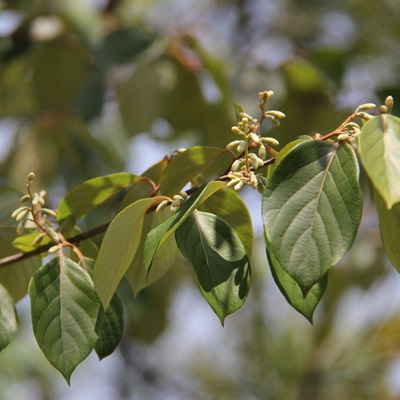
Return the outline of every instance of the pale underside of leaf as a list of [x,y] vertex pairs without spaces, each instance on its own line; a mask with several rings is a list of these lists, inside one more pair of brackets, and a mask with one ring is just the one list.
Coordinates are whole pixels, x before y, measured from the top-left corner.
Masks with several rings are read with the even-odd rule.
[[364,167],[374,186],[381,196],[389,209],[395,204],[400,202],[400,185],[398,184],[400,173],[400,119],[389,114],[382,114],[367,122],[362,129],[359,139],[359,148]]

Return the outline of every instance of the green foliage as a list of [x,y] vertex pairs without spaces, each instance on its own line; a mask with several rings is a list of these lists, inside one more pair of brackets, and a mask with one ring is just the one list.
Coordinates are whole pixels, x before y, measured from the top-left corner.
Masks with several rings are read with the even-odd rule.
[[385,202],[388,209],[400,201],[400,187],[397,183],[400,175],[400,165],[398,156],[400,153],[400,119],[391,115],[386,114],[382,114],[366,123],[359,137],[360,154],[366,171],[374,186]]
[[314,284],[321,280],[328,270],[339,261],[352,245],[361,219],[362,207],[362,198],[358,180],[358,169],[354,152],[348,144],[337,144],[321,141],[306,141],[297,146],[283,158],[273,171],[267,185],[263,198],[263,214],[266,237],[270,244],[274,255],[283,269],[299,284],[305,295]]
[[33,330],[39,346],[48,360],[60,371],[68,382],[73,371],[92,351],[98,339],[95,327],[100,310],[100,302],[88,273],[80,266],[71,260],[63,256],[54,258],[49,262],[41,267],[34,275],[29,286]]
[[226,316],[236,311],[243,305],[248,293],[250,282],[250,264],[244,246],[239,237],[228,223],[215,215],[198,211],[194,211],[176,231],[175,235],[178,246],[183,255],[191,262],[195,269],[199,286],[202,294],[223,323]]
[[[68,383],[75,368],[94,350],[101,359],[113,353],[121,340],[124,329],[124,303],[117,293],[126,291],[126,281],[139,304],[145,290],[174,269],[179,253],[193,266],[200,292],[223,325],[227,316],[237,311],[247,299],[250,288],[250,261],[255,237],[248,207],[238,193],[244,187],[257,190],[262,196],[261,219],[264,225],[264,237],[267,259],[274,281],[290,305],[313,324],[315,308],[323,299],[328,283],[328,273],[353,246],[362,215],[363,197],[359,179],[359,158],[371,181],[380,222],[382,240],[387,254],[395,268],[400,268],[398,239],[400,235],[399,188],[397,181],[400,120],[390,114],[394,100],[389,96],[376,116],[367,113],[376,106],[369,103],[361,105],[335,130],[325,135],[299,136],[278,150],[279,142],[260,131],[266,119],[278,127],[286,114],[276,110],[267,110],[274,91],[259,92],[259,119],[250,116],[241,105],[234,104],[237,121],[231,132],[237,135],[226,147],[196,146],[177,150],[138,175],[125,172],[113,173],[86,180],[67,191],[56,211],[47,207],[45,191],[33,192],[35,173],[29,173],[24,196],[10,188],[0,188],[0,236],[2,240],[0,267],[0,351],[11,341],[17,329],[14,302],[24,296],[29,285],[33,331],[40,348],[52,365],[61,372]],[[204,106],[197,77],[169,57],[168,62],[177,75],[179,96],[164,87],[162,93],[174,104],[187,94],[186,79],[200,107]],[[74,224],[88,221],[99,207],[104,210],[113,196],[113,218],[87,231]],[[292,65],[291,78],[297,86],[302,75],[308,75],[307,85],[316,90],[322,79],[310,65],[302,64],[301,68]],[[186,44],[209,66],[216,84],[222,89],[225,83],[211,59],[189,38]],[[176,119],[167,107],[162,111],[170,122],[183,131],[188,130],[193,114]],[[67,102],[74,90],[72,86],[56,101]],[[167,285],[161,297],[163,302],[173,288]],[[134,73],[140,76],[148,72],[141,64]],[[124,124],[131,125],[140,115],[139,107],[133,120],[125,119]],[[156,115],[142,121],[147,128]],[[119,96],[132,96],[124,87]],[[93,238],[101,233],[105,234],[95,242]],[[51,259],[42,261],[45,255],[53,255]],[[165,307],[157,314],[165,317]],[[202,124],[198,115],[195,124]]]

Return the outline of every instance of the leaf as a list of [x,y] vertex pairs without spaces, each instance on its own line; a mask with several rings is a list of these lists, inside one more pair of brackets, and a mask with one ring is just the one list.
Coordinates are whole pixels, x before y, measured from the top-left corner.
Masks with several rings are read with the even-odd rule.
[[65,379],[70,385],[70,377],[75,368],[88,356],[93,349],[98,339],[95,328],[101,305],[89,274],[76,263],[65,257],[56,257],[40,268],[33,276],[29,288],[33,329],[37,341],[45,356],[54,367],[61,372]]
[[160,197],[152,197],[154,198],[141,199],[122,210],[114,219],[106,231],[94,269],[93,275],[94,285],[105,310],[108,306],[120,282],[133,260],[138,249],[140,242],[144,216],[148,209],[155,203],[160,201]]
[[250,265],[246,251],[239,237],[228,223],[219,217],[213,214],[196,211],[190,215],[176,231],[175,236],[178,246],[183,255],[191,262],[195,269],[200,290],[202,294],[221,321],[222,325],[226,316],[238,310],[243,304],[247,297],[250,283]]
[[[98,336],[98,339],[95,346],[95,350],[100,360],[111,354],[117,347],[121,340],[124,328],[124,314],[123,305],[117,293],[115,293],[106,311],[101,308],[97,321],[95,329]],[[85,258],[85,265],[88,269],[89,274],[92,276],[95,262],[93,259]]]
[[[206,146],[194,146],[175,156],[167,166],[164,171],[161,177],[161,185],[160,189],[162,193],[167,196],[172,196],[176,194],[189,182],[197,175],[208,168],[212,163],[225,154],[230,154],[228,150],[216,147]],[[231,157],[230,162],[233,162],[233,157]],[[229,164],[227,162],[226,168]]]
[[362,162],[366,171],[374,186],[381,196],[389,209],[395,204],[400,202],[400,185],[398,184],[400,173],[400,118],[388,114],[381,114],[368,121],[363,127],[359,136],[359,149]]
[[18,328],[16,315],[13,300],[11,296],[4,287],[0,284],[0,352],[10,343],[16,334]]
[[277,260],[268,244],[267,246],[267,255],[269,264],[273,278],[279,289],[291,306],[308,319],[311,324],[313,323],[313,316],[315,309],[323,295],[326,289],[328,280],[328,273],[319,281],[313,285],[305,297],[304,296],[300,287],[294,279],[290,275],[286,273]]
[[176,259],[178,252],[178,248],[172,235],[167,240],[160,248],[153,259],[152,266],[148,274],[146,272],[143,259],[144,255],[144,244],[148,233],[157,226],[166,220],[165,214],[170,212],[166,208],[163,212],[153,213],[145,215],[141,238],[140,244],[133,260],[125,275],[136,297],[142,289],[151,285],[163,276],[173,264]]
[[393,266],[400,272],[400,202],[393,205],[391,209],[387,209],[385,202],[376,189],[374,189],[374,198],[378,213],[380,230],[383,246],[388,257]]
[[254,236],[250,214],[245,204],[240,196],[236,191],[228,189],[224,189],[218,191],[211,196],[203,203],[199,209],[201,211],[208,212],[217,215],[228,223],[235,231],[238,235],[246,250],[248,257],[251,257],[254,240]]
[[100,360],[101,360],[114,352],[121,340],[124,328],[124,312],[122,303],[118,295],[115,293],[109,304],[106,311],[101,313],[101,318],[99,318],[100,323],[96,326],[96,332],[98,335],[98,340],[95,346],[95,350]]
[[239,104],[234,102],[234,104],[233,102],[236,118],[238,123],[241,119],[239,115],[241,113],[245,112],[245,110],[243,106]]
[[301,143],[285,156],[272,172],[263,196],[263,215],[265,235],[277,260],[282,267],[300,286],[305,295],[315,283],[321,280],[331,266],[337,263],[352,245],[360,222],[362,210],[362,196],[358,181],[359,170],[354,152],[349,145],[314,140]]
[[209,183],[190,197],[180,208],[180,209],[163,223],[155,228],[147,235],[144,247],[144,256],[143,258],[146,271],[148,274],[155,255],[160,248],[167,240],[185,220],[185,219],[189,217],[193,211],[199,207],[206,199],[226,185],[226,183],[219,181],[214,181]]
[[125,172],[118,173],[94,178],[80,184],[71,189],[61,201],[58,210],[58,218],[61,223],[71,217],[77,220],[83,217],[89,212],[115,194],[124,188],[142,179],[141,177]]
[[[12,245],[23,252],[28,252],[36,249],[32,244],[36,237],[37,237],[42,233],[38,232],[33,232],[35,233],[30,233],[26,235],[20,236],[17,237],[13,240]],[[48,236],[45,236],[41,242],[40,245],[50,244],[51,240]]]

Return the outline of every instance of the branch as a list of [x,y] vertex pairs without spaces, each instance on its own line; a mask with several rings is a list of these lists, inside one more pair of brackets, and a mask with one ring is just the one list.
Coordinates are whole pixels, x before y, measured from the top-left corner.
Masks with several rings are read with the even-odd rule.
[[[16,263],[47,252],[55,243],[48,243],[50,244],[43,245],[39,247],[34,250],[27,252],[22,252],[11,255],[0,259],[0,268]],[[77,245],[82,241],[86,240],[93,237],[105,232],[109,226],[111,221],[87,231],[66,239],[67,242]],[[201,184],[188,189],[186,192],[189,196],[195,193],[203,184]],[[231,179],[227,176],[226,171],[224,173],[214,180],[217,181],[225,181]],[[264,166],[265,166],[275,163],[275,158],[271,158],[264,162]],[[154,205],[148,209],[146,213],[150,213],[155,211],[158,205]],[[151,194],[155,195],[156,193]]]

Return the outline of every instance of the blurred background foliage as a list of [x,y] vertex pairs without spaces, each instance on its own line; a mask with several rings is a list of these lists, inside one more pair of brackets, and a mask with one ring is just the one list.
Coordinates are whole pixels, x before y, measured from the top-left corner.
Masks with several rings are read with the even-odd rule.
[[[233,100],[257,116],[257,92],[271,89],[276,92],[270,107],[284,111],[288,118],[271,132],[283,145],[299,135],[330,132],[362,102],[382,103],[388,93],[400,100],[400,8],[396,0],[369,2],[358,0],[319,1],[291,0],[107,0],[0,0],[0,185],[23,190],[28,172],[36,172],[38,189],[47,189],[53,208],[69,187],[98,175],[124,170],[139,174],[174,149],[197,144],[223,146],[232,140],[230,128],[234,123]],[[125,337],[116,353],[99,364],[92,355],[75,373],[70,389],[49,366],[34,343],[29,325],[29,305],[26,298],[17,303],[21,326],[18,338],[0,355],[0,389],[2,399],[199,399],[325,399],[396,399],[400,397],[400,280],[383,254],[375,212],[363,177],[366,192],[363,222],[354,248],[330,274],[329,288],[317,310],[314,327],[289,307],[272,282],[263,248],[259,196],[244,191],[243,196],[249,204],[258,241],[254,252],[252,285],[248,301],[238,313],[228,318],[224,330],[198,293],[191,270],[182,260],[162,279],[134,299],[126,283],[120,287],[126,301],[127,324]],[[87,225],[103,224],[116,208],[114,203],[91,215]]]

